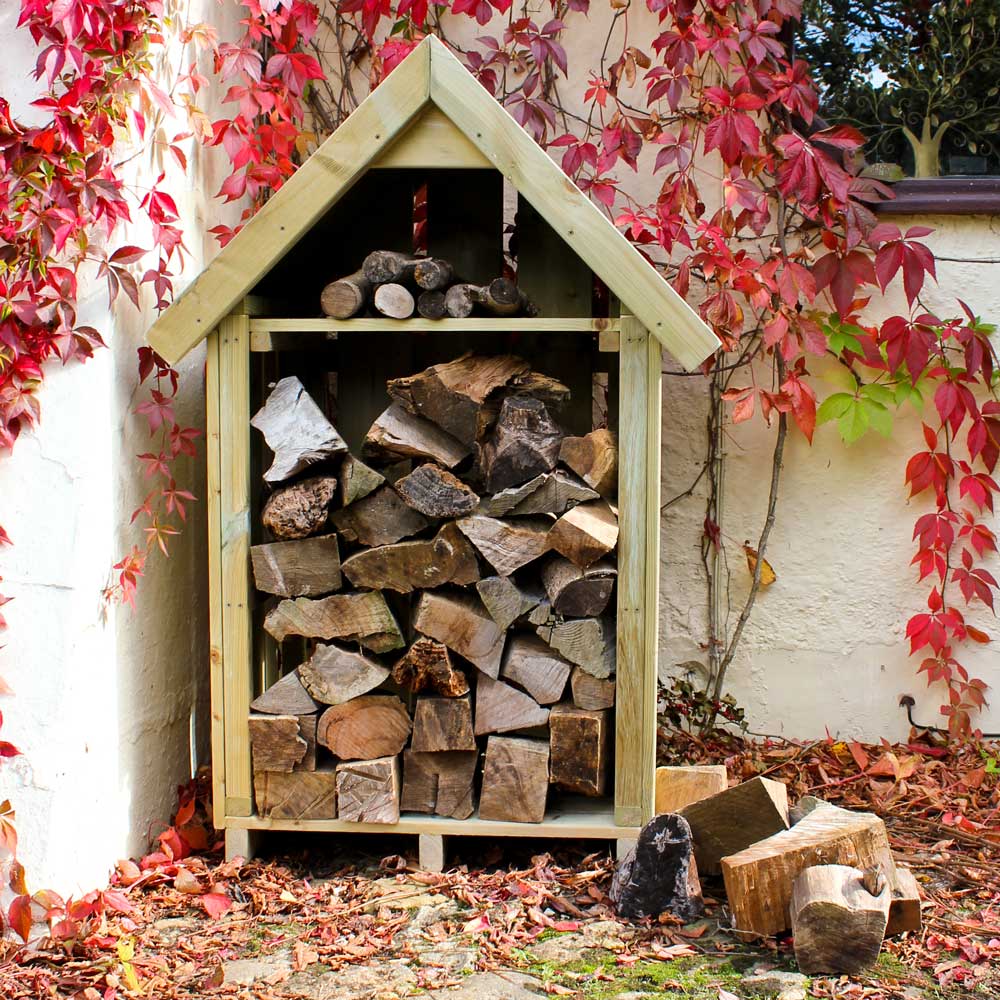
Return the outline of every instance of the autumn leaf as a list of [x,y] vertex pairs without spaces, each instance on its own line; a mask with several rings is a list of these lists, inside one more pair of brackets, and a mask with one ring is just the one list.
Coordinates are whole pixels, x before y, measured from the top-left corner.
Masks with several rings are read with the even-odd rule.
[[200,897],[203,907],[212,919],[218,919],[232,908],[233,902],[228,896],[222,893],[214,892],[209,892]]
[[[766,588],[775,582],[777,578],[774,570],[768,561],[763,559],[760,574],[760,584],[761,588]],[[748,568],[752,578],[755,574],[759,557],[757,550],[746,541],[743,546],[747,561]]]

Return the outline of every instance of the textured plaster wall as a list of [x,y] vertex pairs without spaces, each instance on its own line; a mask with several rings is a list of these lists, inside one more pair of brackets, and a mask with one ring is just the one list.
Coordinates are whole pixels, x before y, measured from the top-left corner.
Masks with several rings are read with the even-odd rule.
[[[39,429],[22,435],[13,455],[0,461],[0,518],[16,544],[2,556],[3,590],[15,598],[4,610],[10,626],[0,653],[0,671],[16,694],[0,701],[5,733],[25,754],[0,768],[0,800],[10,797],[17,811],[21,856],[32,884],[70,892],[100,886],[117,857],[140,854],[171,815],[178,784],[188,780],[196,763],[207,761],[207,610],[204,506],[195,505],[184,533],[175,540],[169,560],[152,558],[134,610],[102,607],[101,596],[112,564],[137,540],[127,529],[129,516],[148,490],[133,456],[149,447],[144,422],[130,414],[136,402],[136,351],[152,315],[137,313],[123,297],[111,313],[102,282],[83,289],[80,322],[96,326],[112,346],[84,366],[50,367],[41,397],[42,419]],[[214,241],[203,232],[218,221],[220,210],[212,198],[220,183],[219,160],[191,147],[189,181],[175,184],[189,255],[178,289],[194,277],[214,254]],[[29,35],[16,29],[17,4],[0,4],[0,33],[8,42],[0,73],[0,92],[27,118],[35,91],[30,75],[35,56]],[[193,352],[181,365],[180,421],[204,426],[204,352]],[[235,32],[227,11],[211,0],[195,0],[182,11],[189,20],[212,19],[224,34]],[[204,493],[204,462],[182,464],[178,474],[200,498]],[[133,182],[140,187],[154,180],[162,166],[141,155],[133,164]],[[150,246],[150,235],[137,225],[121,241]]]

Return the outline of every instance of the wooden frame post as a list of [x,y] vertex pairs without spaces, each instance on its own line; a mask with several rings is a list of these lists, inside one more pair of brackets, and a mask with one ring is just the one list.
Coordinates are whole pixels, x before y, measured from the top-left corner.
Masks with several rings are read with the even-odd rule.
[[656,740],[656,707],[658,623],[660,432],[660,345],[634,316],[622,316],[620,339],[619,441],[619,512],[620,516],[618,606],[615,795],[615,823],[620,826],[641,826],[653,816]]

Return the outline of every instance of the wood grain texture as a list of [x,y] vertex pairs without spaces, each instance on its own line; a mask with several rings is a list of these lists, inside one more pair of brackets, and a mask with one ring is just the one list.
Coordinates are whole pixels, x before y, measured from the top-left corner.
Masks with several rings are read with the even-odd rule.
[[617,569],[611,560],[603,559],[583,568],[562,556],[552,556],[542,565],[541,576],[545,589],[553,608],[557,613],[575,617],[591,617],[603,614],[609,602],[617,575]]
[[317,711],[320,706],[309,694],[304,687],[296,669],[282,677],[251,702],[250,707],[251,712],[281,715],[301,715]]
[[535,635],[514,633],[508,640],[501,670],[501,678],[519,686],[529,693],[533,699],[541,705],[548,705],[559,701],[563,694],[573,666]]
[[553,706],[549,718],[550,740],[550,780],[567,791],[588,796],[600,796],[605,793],[610,765],[610,719],[608,711],[591,711],[580,709],[568,702]]
[[384,483],[384,477],[379,473],[351,454],[346,454],[340,468],[339,498],[341,507],[345,507],[367,496]]
[[273,771],[292,772],[305,756],[308,746],[307,742],[299,733],[299,720],[297,716],[291,715],[287,716],[252,714],[248,719],[254,771]]
[[549,534],[549,546],[581,568],[586,568],[612,551],[618,542],[619,526],[617,514],[605,500],[599,500],[576,505],[559,517]]
[[724,791],[728,787],[727,766],[721,765],[657,766],[655,780],[655,813],[679,812],[689,805]]
[[337,319],[348,319],[364,309],[370,300],[373,287],[361,270],[328,283],[323,289],[320,298],[320,306],[324,315]]
[[399,661],[393,667],[392,678],[400,687],[413,693],[431,691],[446,697],[459,697],[469,692],[469,685],[464,673],[452,665],[448,649],[444,644],[427,637],[418,637]]
[[492,169],[492,164],[442,112],[432,105],[427,105],[418,118],[371,165],[376,168],[414,168],[423,167]]
[[406,744],[411,731],[411,720],[402,702],[395,695],[374,695],[368,694],[326,709],[320,717],[317,728],[317,740],[341,760],[361,760],[398,754]]
[[430,753],[405,750],[403,754],[403,781],[401,803],[401,812],[413,812],[465,819],[472,815],[474,807],[474,784],[478,753],[473,751],[434,752]]
[[411,746],[412,750],[421,752],[468,751],[477,749],[473,730],[471,701],[468,695],[454,698],[440,697],[418,697],[414,712]]
[[517,515],[543,514],[548,513],[559,515],[580,503],[597,499],[599,494],[572,474],[560,468],[536,477],[528,485],[535,482],[536,486],[510,512]]
[[319,599],[300,598],[283,600],[265,616],[264,629],[280,643],[290,636],[300,636],[329,640],[333,639],[354,640],[376,653],[387,652],[405,645],[402,634],[383,596],[378,591],[335,595]]
[[345,541],[369,547],[376,547],[394,543],[418,533],[428,527],[430,523],[424,516],[407,505],[390,485],[383,485],[362,498],[356,500],[348,507],[334,512],[331,519]]
[[558,620],[554,624],[538,626],[536,630],[538,636],[566,659],[597,678],[604,679],[615,673],[616,666],[615,649],[615,625],[610,620],[597,618]]
[[480,449],[480,464],[488,492],[494,492],[522,484],[540,474],[550,471],[555,467],[564,433],[551,417],[543,402],[529,396],[518,395],[504,397],[495,427]]
[[250,551],[255,586],[259,591],[283,597],[316,597],[340,589],[341,581],[340,563],[337,535],[332,534],[300,540],[269,543],[253,546]]
[[599,679],[578,667],[574,667],[570,680],[573,702],[578,708],[589,710],[598,710],[612,708],[615,703],[615,695],[616,683],[613,678]]
[[382,824],[393,824],[398,822],[400,815],[400,772],[398,756],[386,756],[375,759],[340,763],[336,767],[338,818],[343,821]]
[[543,518],[527,518],[512,520],[503,520],[477,514],[454,522],[499,575],[507,576],[548,552],[550,546],[548,538],[552,522]]
[[326,526],[329,515],[329,509],[335,495],[337,480],[329,475],[308,478],[274,491],[265,503],[262,514],[263,525],[278,540],[302,539],[321,532]]
[[311,657],[298,667],[298,673],[307,694],[318,703],[326,705],[338,705],[370,692],[385,682],[390,670],[377,661],[359,652],[342,648],[336,645],[319,643]]
[[616,496],[618,485],[618,441],[614,432],[606,428],[600,428],[580,437],[567,437],[561,442],[559,461],[580,476],[583,481],[605,498]]
[[413,615],[412,626],[417,632],[439,641],[469,661],[485,674],[494,677],[498,676],[506,634],[497,627],[477,598],[466,595],[425,591],[421,594]]
[[257,772],[253,777],[257,811],[260,816],[278,820],[334,819],[337,815],[336,800],[336,770],[331,766],[313,771],[299,771],[290,773],[274,772]]
[[538,705],[536,701],[527,694],[504,682],[482,675],[477,679],[475,713],[475,735],[508,732],[547,725],[549,717],[549,710]]
[[432,463],[426,463],[416,468],[413,472],[397,481],[394,486],[404,502],[427,517],[461,517],[471,514],[478,506],[480,498],[470,487],[446,470]]
[[538,603],[541,597],[541,592],[531,592],[522,588],[509,576],[492,576],[480,580],[476,585],[477,592],[488,612],[501,630],[506,630],[519,618],[529,613]]
[[470,454],[470,449],[429,421],[406,411],[401,405],[393,403],[377,418],[366,435],[363,447],[363,455],[381,458],[408,457],[431,460],[451,469],[457,465]]
[[546,742],[522,738],[491,736],[488,741],[483,776],[483,785],[480,800],[479,815],[481,819],[526,823],[539,823],[544,819],[549,782],[549,747]]
[[921,897],[918,882],[910,869],[896,866],[895,878],[891,880],[891,897],[889,919],[885,936],[890,937],[909,931],[916,932],[922,930]]

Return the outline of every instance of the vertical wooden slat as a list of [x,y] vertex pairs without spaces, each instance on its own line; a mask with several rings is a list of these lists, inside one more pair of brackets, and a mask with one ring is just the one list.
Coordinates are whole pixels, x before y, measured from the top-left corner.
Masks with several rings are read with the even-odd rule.
[[206,368],[206,459],[207,464],[206,507],[208,534],[208,572],[210,643],[211,737],[213,788],[213,823],[218,830],[224,826],[226,785],[225,780],[225,735],[221,539],[221,477],[219,418],[220,393],[219,374],[219,333],[215,330],[207,339]]
[[[659,408],[659,364],[651,371],[653,351],[647,331],[635,317],[622,317],[620,353],[619,466],[619,510],[620,516],[617,645],[615,820],[618,825],[639,826],[651,816],[654,803],[656,650],[650,636],[655,634],[658,561],[658,533],[650,538],[650,524],[656,515],[650,512],[652,489],[659,489],[658,424],[652,425]],[[650,485],[650,477],[655,477],[655,487]],[[651,391],[655,377],[656,392]]]
[[219,406],[221,485],[221,562],[225,731],[226,816],[246,816],[252,812],[252,778],[247,718],[252,692],[251,658],[252,654],[249,573],[250,521],[250,485],[249,316],[232,313],[221,322],[219,333]]

